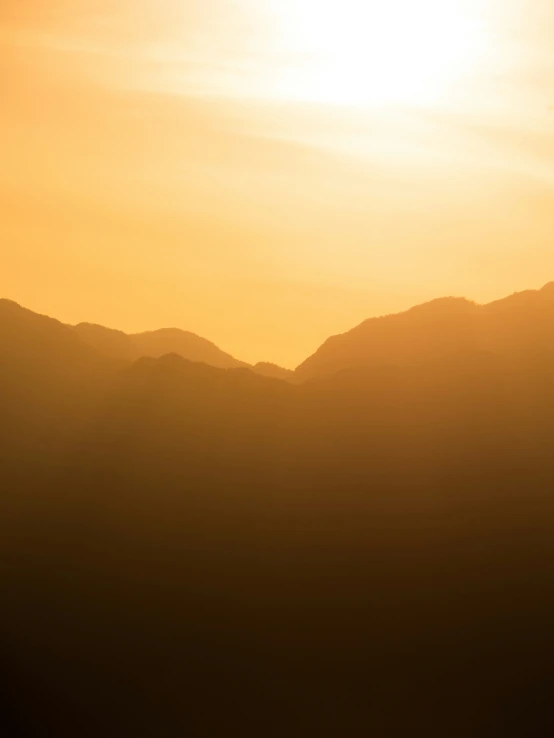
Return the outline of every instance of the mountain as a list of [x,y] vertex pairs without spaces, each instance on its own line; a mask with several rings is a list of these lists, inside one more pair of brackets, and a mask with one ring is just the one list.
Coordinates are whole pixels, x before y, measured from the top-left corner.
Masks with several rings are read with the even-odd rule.
[[478,305],[462,298],[442,298],[413,308],[403,313],[368,320],[347,333],[330,338],[309,358],[298,367],[295,373],[298,380],[302,381],[335,373],[345,369],[358,367],[414,365],[435,358],[453,356],[470,351],[483,351],[505,356],[512,356],[554,350],[554,282],[537,291],[526,291],[487,305]]
[[73,328],[81,340],[107,355],[129,360],[133,360],[143,357],[151,357],[158,358],[166,354],[176,354],[191,361],[205,363],[209,365],[221,368],[235,368],[249,366],[243,362],[237,360],[220,349],[213,343],[192,333],[173,328],[128,335],[120,331],[106,328],[102,326],[86,323],[81,323]]
[[9,300],[0,299],[0,405],[0,439],[4,456],[14,462],[16,449],[40,448],[49,453],[69,432],[69,426],[77,422],[77,418],[89,418],[96,401],[106,390],[115,375],[123,366],[123,362],[104,355],[82,342],[72,329],[56,320],[30,311]]
[[100,325],[88,323],[81,323],[72,327],[74,332],[82,342],[93,348],[103,354],[109,356],[127,361],[133,361],[140,357],[140,352],[132,336],[128,335],[121,331],[104,327]]
[[74,330],[82,341],[106,355],[130,361],[143,357],[159,358],[164,355],[175,354],[190,361],[204,363],[214,367],[226,369],[239,368],[250,368],[255,374],[291,382],[297,381],[294,372],[271,363],[261,362],[253,366],[238,360],[224,352],[211,342],[192,333],[173,328],[134,334],[125,334],[124,332],[89,323],[82,323],[74,326]]
[[134,334],[131,337],[141,356],[158,358],[167,354],[176,354],[190,361],[204,363],[219,368],[236,368],[249,366],[245,363],[237,360],[217,347],[215,344],[192,333],[176,329],[162,329],[156,331]]
[[[181,735],[276,736],[338,738],[361,735],[496,738],[551,735],[554,727],[551,703],[554,602],[554,355],[549,349],[551,287],[481,308],[460,300],[439,301],[396,317],[402,327],[385,340],[373,366],[348,366],[302,383],[283,382],[243,368],[221,369],[172,355],[126,359],[124,334],[86,328],[97,343],[84,342],[75,329],[5,301],[0,301],[0,479],[1,483],[0,552],[4,606],[0,614],[0,677],[7,715],[19,726],[10,735],[96,735],[173,738]],[[417,335],[398,346],[406,319]]]
[[294,382],[295,380],[295,375],[294,371],[286,369],[275,364],[267,362],[259,362],[251,368],[256,373],[268,377],[285,381]]

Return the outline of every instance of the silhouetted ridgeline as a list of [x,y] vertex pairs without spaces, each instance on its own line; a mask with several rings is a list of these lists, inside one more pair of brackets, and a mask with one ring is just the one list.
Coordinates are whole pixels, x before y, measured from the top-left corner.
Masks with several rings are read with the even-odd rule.
[[167,329],[130,335],[119,331],[88,323],[81,323],[73,328],[81,340],[101,352],[110,356],[130,360],[135,360],[142,357],[152,357],[156,358],[171,353],[177,354],[191,361],[200,362],[221,368],[235,368],[249,366],[222,351],[212,343],[192,333],[176,329]]
[[463,352],[487,351],[502,356],[524,355],[538,351],[554,349],[554,333],[552,328],[554,317],[554,283],[550,283],[541,290],[517,293],[505,299],[486,305],[479,305],[461,298],[443,298],[416,307],[404,313],[368,320],[349,332],[329,339],[316,353],[296,369],[296,376],[302,380],[334,373],[347,368],[392,365],[411,365],[442,356],[456,356]]
[[554,600],[554,287],[483,306],[448,298],[365,324],[329,342],[295,372],[307,382],[279,381],[280,371],[265,367],[266,377],[245,367],[222,369],[172,356],[138,358],[124,335],[96,328],[74,329],[0,300],[0,396],[3,499],[0,540],[4,606],[0,620],[8,713],[15,727],[10,735],[195,736],[441,737],[548,736],[554,728],[551,702]]

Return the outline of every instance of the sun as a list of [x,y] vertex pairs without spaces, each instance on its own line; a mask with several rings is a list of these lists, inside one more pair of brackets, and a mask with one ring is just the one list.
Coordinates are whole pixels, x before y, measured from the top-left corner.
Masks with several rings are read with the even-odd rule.
[[446,96],[459,81],[475,72],[484,47],[483,29],[475,12],[476,0],[278,0],[280,41],[286,58],[278,83],[280,95],[292,98],[338,104],[373,105],[399,104],[426,105]]

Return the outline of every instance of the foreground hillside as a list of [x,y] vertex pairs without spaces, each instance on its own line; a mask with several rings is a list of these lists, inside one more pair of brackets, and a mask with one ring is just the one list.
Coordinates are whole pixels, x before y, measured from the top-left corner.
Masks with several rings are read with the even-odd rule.
[[460,339],[474,305],[427,306],[449,350],[435,351],[438,340],[410,349],[417,361],[394,361],[389,353],[371,366],[354,365],[300,385],[240,368],[222,370],[173,355],[135,360],[111,357],[79,339],[71,328],[6,303],[0,318],[1,473],[4,484],[0,542],[5,607],[0,618],[0,654],[14,735],[93,736],[342,736],[435,737],[547,736],[554,728],[551,694],[554,540],[554,354],[548,346],[548,290],[491,309],[489,346]]

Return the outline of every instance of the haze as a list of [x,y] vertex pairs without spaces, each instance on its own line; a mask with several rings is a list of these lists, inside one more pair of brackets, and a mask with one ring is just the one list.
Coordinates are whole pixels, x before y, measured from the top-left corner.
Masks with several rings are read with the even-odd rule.
[[68,323],[95,322],[133,332],[173,325],[207,337],[245,362],[268,360],[294,368],[329,335],[344,331],[368,317],[400,310],[441,294],[465,295],[482,303],[543,282],[554,273],[554,166],[553,5],[547,0],[462,0],[378,3],[257,0],[126,0],[93,2],[89,0],[11,0],[0,10],[0,71],[3,83],[0,120],[1,294]]
[[554,735],[553,685],[554,633],[554,3],[547,0],[3,0],[0,11],[0,454],[0,701],[6,738],[546,738]]

